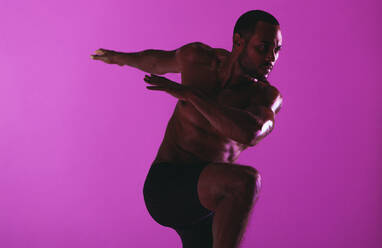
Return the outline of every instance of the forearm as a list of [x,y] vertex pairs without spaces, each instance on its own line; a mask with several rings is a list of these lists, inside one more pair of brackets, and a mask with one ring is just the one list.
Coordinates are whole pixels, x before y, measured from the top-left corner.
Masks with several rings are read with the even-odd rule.
[[171,51],[155,50],[151,49],[149,50],[145,50],[140,52],[130,53],[120,53],[119,59],[122,64],[133,67],[148,73],[161,75],[168,72],[178,72],[174,68],[174,66],[170,63],[174,62],[175,51]]
[[186,101],[190,102],[210,123],[215,128],[224,136],[243,144],[250,144],[255,138],[257,131],[262,129],[263,122],[260,115],[255,115],[244,110],[227,107],[219,104],[207,97],[202,92],[192,89],[188,95]]

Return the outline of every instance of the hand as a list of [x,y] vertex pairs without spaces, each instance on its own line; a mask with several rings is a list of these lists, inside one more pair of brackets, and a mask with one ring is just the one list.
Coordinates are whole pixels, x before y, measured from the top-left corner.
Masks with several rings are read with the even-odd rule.
[[157,76],[153,74],[151,74],[151,76],[146,75],[144,79],[144,81],[150,84],[155,85],[153,86],[147,86],[146,88],[150,90],[159,90],[164,91],[179,99],[180,100],[186,100],[188,95],[191,91],[192,90],[188,87],[170,80],[164,77]]
[[102,49],[102,48],[95,51],[96,54],[95,55],[91,55],[91,58],[95,60],[99,60],[109,64],[117,64],[121,66],[124,65],[121,61],[121,58],[120,60],[121,53],[112,50]]

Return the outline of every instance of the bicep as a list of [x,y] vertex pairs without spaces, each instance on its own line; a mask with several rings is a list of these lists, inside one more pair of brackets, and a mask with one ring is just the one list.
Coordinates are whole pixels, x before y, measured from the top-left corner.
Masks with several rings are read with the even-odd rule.
[[193,42],[195,43],[190,43],[183,46],[177,49],[169,51],[161,50],[151,50],[145,51],[149,53],[155,54],[158,59],[155,64],[155,69],[160,76],[166,73],[178,73],[182,72],[182,68],[184,67],[186,63],[191,61],[195,63],[197,56],[200,56],[199,52],[205,45],[199,42]]
[[213,49],[209,46],[200,42],[194,42],[185,45],[176,50],[176,59],[180,67],[181,72],[183,68],[187,68],[191,66],[200,65],[209,65],[212,57],[213,57]]
[[157,50],[156,52],[159,58],[156,64],[156,68],[157,74],[162,75],[166,73],[177,73],[181,72],[179,63],[177,60],[177,50],[167,51],[161,50]]

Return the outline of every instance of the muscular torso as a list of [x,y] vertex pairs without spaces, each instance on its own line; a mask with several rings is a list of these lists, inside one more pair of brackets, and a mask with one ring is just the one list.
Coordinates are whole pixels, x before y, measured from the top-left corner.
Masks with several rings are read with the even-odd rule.
[[[209,122],[191,103],[184,101],[178,101],[173,114],[168,124],[165,135],[155,160],[157,162],[169,162],[187,164],[215,162],[227,162],[232,163],[237,159],[239,155],[247,146],[239,143],[231,139],[220,134]],[[219,69],[223,61],[230,52],[206,47],[206,56],[199,60],[183,65],[182,74],[182,84],[196,88],[215,101],[219,104],[231,107],[242,109],[246,108],[254,98],[261,104],[264,88],[269,86],[261,82],[245,82],[237,84],[232,87],[222,87],[222,83],[218,75]]]

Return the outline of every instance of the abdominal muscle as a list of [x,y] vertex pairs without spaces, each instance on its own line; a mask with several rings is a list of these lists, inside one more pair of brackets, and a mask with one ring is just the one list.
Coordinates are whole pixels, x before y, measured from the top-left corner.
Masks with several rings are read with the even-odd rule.
[[218,133],[210,124],[191,104],[183,102],[178,102],[173,115],[169,121],[164,138],[160,147],[155,162],[169,162],[186,164],[219,162],[232,163],[236,160],[239,155],[246,147],[246,146],[223,136]]

